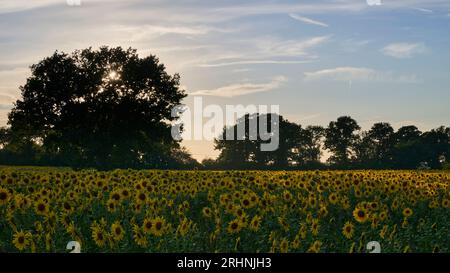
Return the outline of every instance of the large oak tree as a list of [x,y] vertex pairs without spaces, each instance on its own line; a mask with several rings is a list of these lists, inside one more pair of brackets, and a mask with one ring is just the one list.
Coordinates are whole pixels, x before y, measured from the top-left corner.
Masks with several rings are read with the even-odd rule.
[[26,84],[20,87],[22,98],[18,100],[9,115],[10,134],[12,138],[8,144],[12,147],[25,147],[30,144],[40,148],[47,161],[46,163],[99,168],[150,167],[167,167],[174,162],[173,154],[179,153],[179,143],[173,140],[170,133],[170,122],[174,120],[170,110],[186,96],[180,85],[180,78],[178,74],[172,76],[167,73],[164,65],[153,55],[141,58],[134,49],[100,47],[97,51],[90,48],[68,54],[58,51],[31,67],[31,76],[27,79]]

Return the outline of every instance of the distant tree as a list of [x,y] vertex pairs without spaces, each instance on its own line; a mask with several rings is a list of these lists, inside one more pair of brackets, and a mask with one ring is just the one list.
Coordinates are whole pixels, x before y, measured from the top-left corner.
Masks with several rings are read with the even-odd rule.
[[376,152],[374,146],[375,146],[372,140],[367,131],[362,131],[364,132],[361,132],[360,136],[354,145],[355,145],[355,155],[357,167],[366,169],[373,168],[374,162],[374,158],[376,158]]
[[[259,167],[288,168],[294,159],[298,149],[301,126],[286,120],[281,116],[274,114],[247,114],[238,120],[235,125],[224,128],[221,139],[215,139],[215,149],[220,150],[220,154],[217,160],[219,164],[225,165],[236,168]],[[273,132],[275,123],[278,122],[279,142],[278,148],[273,151],[261,151],[261,145],[271,141],[262,139],[259,133],[260,120],[264,115],[268,121],[265,132]],[[238,128],[241,126],[245,128],[243,138],[237,138]],[[226,138],[227,132],[233,132],[235,137],[232,141]],[[254,128],[250,127],[252,119],[257,121],[252,124],[258,125]]]
[[368,137],[371,139],[374,146],[375,154],[375,160],[376,160],[383,164],[389,164],[392,157],[392,150],[394,143],[394,130],[389,123],[376,123],[371,128],[368,133]]
[[408,126],[404,126],[398,129],[394,136],[395,138],[396,143],[403,143],[418,140],[420,137],[422,133],[416,126],[412,125]]
[[[245,116],[240,118],[234,126],[225,127],[220,137],[216,138],[214,141],[215,145],[215,149],[220,151],[220,154],[217,160],[221,165],[225,165],[232,168],[238,168],[248,166],[250,162],[257,163],[260,165],[264,165],[266,161],[260,154],[258,158],[256,158],[257,144],[257,140],[251,140],[251,132],[249,129],[250,120],[257,118],[257,115],[252,115],[246,114]],[[244,126],[244,135],[241,135],[238,140],[238,126]],[[226,138],[232,131],[232,139]]]
[[24,86],[20,87],[22,98],[18,100],[9,115],[9,122],[12,137],[7,146],[12,149],[18,149],[24,152],[30,147],[36,145],[43,150],[47,163],[67,165],[76,165],[103,168],[115,168],[170,167],[175,161],[172,156],[179,147],[179,143],[173,140],[170,133],[171,109],[185,97],[184,91],[180,89],[180,78],[178,74],[171,76],[165,70],[165,66],[153,55],[141,59],[133,48],[128,49],[103,47],[98,50],[86,49],[67,54],[58,51],[31,67],[31,75]]
[[325,140],[324,144],[325,148],[330,150],[333,154],[329,159],[330,162],[343,167],[348,167],[356,144],[359,137],[356,132],[361,129],[355,120],[348,116],[338,117],[337,121],[332,121],[329,125],[325,130]]
[[324,136],[325,131],[323,127],[319,126],[309,126],[300,130],[299,143],[298,145],[299,147],[298,153],[295,159],[300,166],[306,166],[317,165],[320,161],[322,153],[322,139]]
[[439,127],[428,132],[423,133],[421,137],[420,146],[422,154],[421,160],[427,162],[429,167],[433,169],[442,168],[442,162],[440,162],[441,157],[448,158],[450,155],[449,153],[450,149],[450,137],[448,133],[448,128],[443,127]]
[[422,132],[415,126],[410,126],[406,126],[399,128],[397,132],[395,132],[394,137],[395,142],[394,146],[393,155],[393,163],[396,169],[412,169],[416,168],[423,159],[421,155],[421,138]]

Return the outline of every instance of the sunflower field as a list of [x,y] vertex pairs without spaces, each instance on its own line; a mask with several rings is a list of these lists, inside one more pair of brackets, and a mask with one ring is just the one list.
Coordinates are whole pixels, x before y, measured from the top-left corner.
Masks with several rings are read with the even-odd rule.
[[68,241],[80,242],[82,252],[146,252],[150,253],[183,252],[239,252],[256,253],[279,252],[368,252],[367,243],[374,241],[378,242],[382,252],[450,252],[450,172],[412,171],[205,171],[118,170],[107,172],[89,170],[75,171],[68,169],[48,168],[0,167],[0,252],[69,252],[66,248]]

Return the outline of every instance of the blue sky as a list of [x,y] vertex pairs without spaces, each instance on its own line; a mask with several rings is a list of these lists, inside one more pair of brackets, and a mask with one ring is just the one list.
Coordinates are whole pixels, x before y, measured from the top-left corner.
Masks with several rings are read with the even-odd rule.
[[[366,130],[375,122],[388,121],[396,128],[403,125],[416,124],[424,131],[441,125],[450,126],[450,0],[384,0],[382,5],[369,6],[365,0],[281,1],[255,0],[246,1],[222,0],[211,1],[181,0],[81,0],[81,6],[70,6],[63,0],[0,0],[0,125],[6,124],[6,116],[13,102],[20,97],[18,87],[24,83],[29,71],[28,66],[53,53],[56,49],[68,52],[90,46],[97,47],[103,45],[137,48],[140,55],[156,54],[171,73],[180,72],[183,86],[189,94],[203,95],[205,104],[279,104],[282,116],[305,125],[314,124],[324,125],[341,115],[352,115]],[[185,141],[184,143],[198,159],[217,155],[209,141]],[[191,95],[184,103],[192,104]]]

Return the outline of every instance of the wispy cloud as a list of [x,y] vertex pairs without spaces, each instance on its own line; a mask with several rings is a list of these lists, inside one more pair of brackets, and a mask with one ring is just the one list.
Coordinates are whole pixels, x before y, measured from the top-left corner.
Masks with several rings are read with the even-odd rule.
[[143,42],[148,41],[163,35],[172,34],[187,36],[195,36],[204,35],[208,34],[212,32],[219,32],[226,33],[233,32],[234,30],[222,28],[213,27],[204,25],[194,25],[190,26],[184,25],[158,25],[148,25],[130,26],[124,25],[120,26],[113,26],[114,31],[123,33],[128,35],[130,41],[137,42]]
[[423,43],[393,43],[388,45],[381,50],[383,54],[396,58],[402,59],[406,58],[410,58],[417,54],[420,54],[426,52],[427,48],[426,47]]
[[233,84],[221,87],[214,89],[204,90],[200,90],[192,93],[189,95],[197,95],[212,96],[229,98],[239,96],[251,94],[255,93],[271,91],[276,89],[280,87],[283,83],[287,81],[287,78],[283,76],[278,76],[273,78],[270,82],[264,83],[241,83]]
[[330,36],[318,36],[304,39],[282,40],[270,36],[268,37],[261,37],[244,40],[239,40],[226,48],[217,48],[213,51],[206,53],[200,58],[193,63],[188,63],[191,65],[208,68],[229,66],[244,65],[273,64],[279,65],[288,64],[301,64],[311,62],[317,58],[316,54],[311,53],[312,49],[319,46],[329,40]]
[[20,0],[2,0],[0,3],[0,14],[5,13],[14,12],[32,9],[51,5],[64,4],[67,2],[58,0],[42,0],[38,1]]
[[371,43],[371,41],[369,40],[359,40],[351,38],[350,39],[346,39],[341,42],[340,44],[342,48],[343,51],[347,52],[352,53],[356,52]]
[[252,69],[248,68],[236,68],[238,69],[234,69],[230,72],[237,73],[243,73],[252,71]]
[[309,24],[316,25],[324,27],[328,27],[329,25],[325,23],[302,16],[298,15],[299,14],[290,13],[289,16],[294,19],[298,21],[305,22],[303,23]]
[[199,64],[198,67],[212,68],[213,67],[221,67],[228,66],[256,64],[300,64],[309,63],[312,61],[298,61],[278,60],[242,60],[244,61],[225,62],[217,63]]
[[433,13],[433,10],[423,8],[417,7],[413,7],[412,9],[426,13]]
[[267,55],[274,56],[300,56],[307,55],[307,51],[312,48],[316,47],[328,41],[331,36],[319,36],[301,40],[295,40],[275,41],[268,39],[259,43],[258,46],[262,52]]
[[371,82],[384,82],[407,83],[418,83],[421,81],[414,75],[400,75],[390,72],[378,71],[374,69],[361,67],[337,67],[333,68],[310,72],[305,72],[305,81],[329,80],[336,81],[348,81]]

